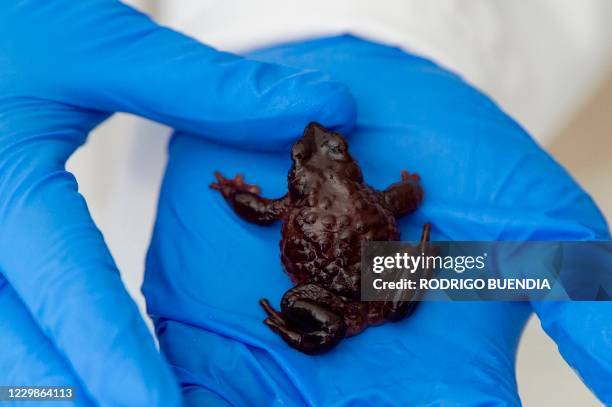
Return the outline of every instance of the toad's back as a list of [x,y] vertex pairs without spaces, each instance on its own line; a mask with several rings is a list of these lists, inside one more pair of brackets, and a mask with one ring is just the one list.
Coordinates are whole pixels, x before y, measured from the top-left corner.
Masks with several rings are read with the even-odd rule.
[[399,233],[395,218],[391,212],[384,204],[379,193],[363,183],[354,181],[322,176],[322,174],[311,173],[304,176],[311,178],[310,185],[318,185],[308,195],[297,200],[288,212],[282,230],[281,251],[282,263],[295,284],[315,283],[323,286],[331,291],[352,299],[358,299],[360,290],[360,279],[361,241],[376,241],[399,240]]

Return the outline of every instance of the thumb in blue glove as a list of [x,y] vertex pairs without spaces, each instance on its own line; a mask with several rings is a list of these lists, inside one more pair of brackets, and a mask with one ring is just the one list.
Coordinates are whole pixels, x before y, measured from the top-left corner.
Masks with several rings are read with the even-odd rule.
[[77,385],[77,404],[130,405],[179,405],[180,395],[172,375],[159,354],[134,304],[125,290],[116,267],[102,237],[93,222],[73,176],[65,170],[65,161],[86,139],[87,133],[115,111],[129,112],[224,143],[237,144],[256,137],[259,149],[282,148],[312,119],[345,130],[352,125],[355,104],[345,87],[313,71],[304,72],[276,65],[259,63],[216,51],[178,33],[159,26],[143,15],[117,1],[105,0],[72,1],[52,0],[44,2],[24,1],[0,1],[0,231],[0,369],[3,385]]

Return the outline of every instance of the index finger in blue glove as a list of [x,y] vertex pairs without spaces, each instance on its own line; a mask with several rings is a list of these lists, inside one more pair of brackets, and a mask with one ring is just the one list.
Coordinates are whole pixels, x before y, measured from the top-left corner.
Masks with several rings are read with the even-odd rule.
[[277,149],[288,146],[310,121],[317,121],[329,127],[348,131],[353,124],[356,106],[346,86],[314,70],[304,71],[279,65],[252,61],[227,53],[219,52],[175,31],[159,26],[144,15],[115,1],[95,0],[78,3],[54,0],[42,6],[28,2],[3,7],[0,32],[7,41],[19,38],[20,49],[11,49],[9,75],[2,85],[21,94],[104,111],[125,111],[149,118],[176,128],[252,149]]
[[120,110],[135,113],[224,142],[245,144],[248,136],[258,148],[282,148],[309,120],[318,120],[331,127],[351,127],[355,106],[346,88],[316,73],[253,62],[218,52],[170,30],[158,27],[151,20],[116,1],[102,0],[77,2],[54,0],[42,4],[34,2],[0,2],[0,46],[4,50],[0,106],[0,238],[0,268],[46,336],[69,363],[96,403],[118,405],[178,404],[178,392],[135,307],[124,288],[103,238],[93,223],[73,177],[63,168],[67,158],[85,139],[87,133],[113,111]]

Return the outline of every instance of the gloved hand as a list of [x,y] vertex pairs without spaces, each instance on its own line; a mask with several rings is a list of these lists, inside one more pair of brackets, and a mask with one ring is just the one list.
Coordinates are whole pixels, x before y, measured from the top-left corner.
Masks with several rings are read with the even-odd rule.
[[108,0],[67,1],[0,0],[0,273],[0,385],[77,385],[76,405],[175,405],[181,402],[175,379],[157,351],[135,305],[125,290],[113,260],[78,191],[76,180],[64,168],[65,161],[86,140],[87,133],[115,111],[134,113],[213,140],[240,145],[248,142],[262,149],[283,146],[310,120],[322,120],[331,126],[350,127],[354,114],[354,102],[344,85],[330,81],[321,74],[254,62],[216,51],[171,30],[158,26],[145,16],[119,2]]
[[[280,225],[261,227],[243,222],[209,186],[216,169],[227,175],[243,173],[247,182],[258,184],[267,198],[285,194],[290,159],[288,152],[268,154],[254,152],[256,142],[244,142],[243,149],[211,144],[180,132],[173,137],[152,245],[149,252],[144,290],[163,352],[174,367],[190,405],[200,405],[458,405],[519,405],[514,367],[517,346],[524,324],[534,309],[548,334],[556,341],[564,357],[602,401],[612,404],[612,303],[423,302],[410,319],[375,327],[341,342],[332,352],[319,356],[307,356],[292,349],[261,322],[265,316],[257,301],[266,297],[276,306],[291,283],[281,267],[279,249]],[[433,222],[433,240],[569,240],[610,239],[607,224],[587,194],[513,121],[492,102],[455,75],[426,60],[395,49],[347,36],[342,36],[275,47],[250,54],[255,58],[297,67],[318,69],[347,84],[357,100],[359,120],[349,139],[350,150],[361,165],[366,182],[379,189],[396,180],[402,168],[420,173],[425,194],[424,204],[416,213],[400,220],[403,240],[418,240],[423,222]],[[268,128],[260,128],[260,137],[268,137]]]

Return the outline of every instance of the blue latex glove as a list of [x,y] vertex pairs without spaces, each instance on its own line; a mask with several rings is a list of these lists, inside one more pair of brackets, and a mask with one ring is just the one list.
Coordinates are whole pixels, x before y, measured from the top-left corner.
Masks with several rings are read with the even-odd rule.
[[[612,303],[524,303],[502,302],[472,303],[422,303],[410,319],[369,329],[322,356],[307,356],[292,349],[261,322],[265,316],[257,303],[264,296],[276,305],[291,284],[279,261],[280,225],[262,227],[246,223],[232,211],[217,192],[209,189],[215,169],[229,175],[244,173],[247,181],[261,185],[263,195],[276,198],[286,192],[289,153],[263,154],[211,144],[180,133],[173,137],[154,236],[148,259],[144,290],[163,350],[175,370],[191,405],[413,405],[520,405],[515,378],[515,354],[522,330],[533,309],[569,364],[574,367],[602,401],[612,404]],[[348,85],[358,102],[358,122],[348,141],[352,154],[360,162],[366,181],[379,190],[396,180],[402,168],[420,173],[426,200],[414,215],[399,220],[404,240],[417,240],[423,223],[430,220],[434,226],[433,240],[610,239],[607,224],[589,197],[521,128],[488,99],[459,78],[428,61],[391,48],[345,36],[275,47],[250,54],[258,59],[325,71]],[[261,128],[260,135],[266,138],[268,129]],[[246,149],[258,147],[252,143],[244,143]]]
[[129,112],[216,140],[242,145],[247,142],[263,149],[286,145],[312,119],[322,120],[331,126],[350,127],[354,114],[354,102],[344,85],[330,81],[321,74],[254,62],[216,51],[171,30],[158,26],[145,16],[117,1],[103,0],[72,1],[66,0],[27,1],[0,0],[0,273],[0,385],[72,385],[78,387],[76,404],[165,406],[180,404],[180,393],[170,369],[159,355],[135,305],[125,290],[113,260],[89,214],[72,175],[65,171],[65,160],[86,140],[87,133],[115,111]]

